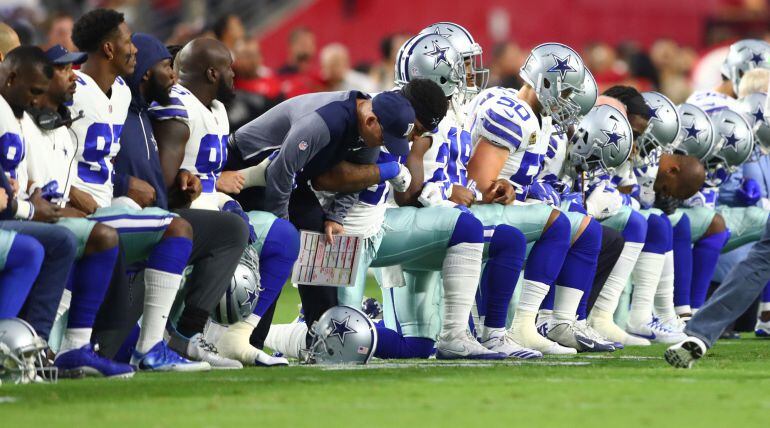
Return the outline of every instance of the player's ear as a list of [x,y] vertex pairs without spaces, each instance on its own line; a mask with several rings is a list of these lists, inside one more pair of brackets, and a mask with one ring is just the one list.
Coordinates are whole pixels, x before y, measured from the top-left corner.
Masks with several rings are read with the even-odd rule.
[[218,72],[215,68],[211,67],[206,70],[206,77],[209,82],[212,83],[216,82],[219,76]]
[[112,43],[113,42],[107,41],[106,42],[102,44],[102,51],[108,60],[112,60],[114,57],[114,47]]
[[13,83],[14,82],[17,75],[15,71],[10,71],[8,75],[4,84],[10,87]]

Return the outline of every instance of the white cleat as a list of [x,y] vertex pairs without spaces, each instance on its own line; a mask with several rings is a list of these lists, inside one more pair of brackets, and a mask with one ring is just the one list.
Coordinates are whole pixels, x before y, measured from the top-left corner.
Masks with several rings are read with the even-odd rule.
[[574,322],[562,322],[553,326],[549,332],[548,338],[553,341],[564,347],[571,348],[579,352],[611,352],[615,350],[612,344],[603,345],[589,338],[580,332],[576,327]]
[[669,326],[660,323],[656,318],[645,324],[637,325],[628,324],[627,328],[627,332],[632,335],[646,339],[656,343],[674,344],[685,340],[688,336],[682,332],[684,331],[675,331]]
[[480,343],[484,346],[484,347],[494,352],[506,354],[509,358],[526,359],[542,358],[543,354],[537,350],[526,348],[514,341],[510,336],[506,334],[505,330],[501,329],[500,331],[493,332],[488,339]]
[[624,346],[648,346],[651,344],[649,340],[631,335],[615,324],[611,314],[594,309],[588,317],[588,325],[596,331],[600,335],[608,340],[622,344]]
[[241,321],[230,326],[225,333],[223,333],[216,345],[220,356],[241,362],[243,365],[252,366],[286,366],[289,364],[287,359],[282,357],[274,357],[255,347],[250,344],[249,340],[253,327],[243,321]]
[[240,369],[244,367],[241,362],[221,356],[215,346],[205,340],[202,333],[197,334],[188,339],[183,337],[176,333],[171,333],[168,343],[168,346],[185,358],[195,361],[208,362],[212,369]]
[[575,349],[563,346],[540,335],[537,330],[532,319],[526,318],[514,318],[513,324],[507,334],[510,336],[510,339],[524,347],[538,351],[545,355],[573,355],[577,353]]
[[708,349],[703,341],[695,337],[687,337],[686,339],[670,347],[665,351],[664,356],[665,360],[671,365],[676,368],[683,368],[687,369],[691,368],[696,361],[704,356]]
[[757,319],[755,326],[755,336],[762,338],[766,338],[770,337],[770,321],[762,321],[761,319]]
[[480,344],[466,329],[459,333],[442,334],[436,344],[437,353],[435,358],[448,360],[457,359],[490,360],[500,360],[509,357],[506,354],[488,349]]

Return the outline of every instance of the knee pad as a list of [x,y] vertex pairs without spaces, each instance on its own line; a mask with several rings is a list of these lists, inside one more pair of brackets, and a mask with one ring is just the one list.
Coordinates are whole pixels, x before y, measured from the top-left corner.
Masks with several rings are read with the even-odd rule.
[[523,258],[526,251],[526,238],[522,232],[514,227],[507,225],[499,225],[494,228],[494,233],[490,242],[489,249],[489,256],[490,258],[498,256],[502,254],[514,254],[519,255]]
[[297,230],[289,221],[279,218],[274,221],[269,230],[265,238],[265,243],[263,246],[261,256],[265,256],[268,250],[270,255],[279,256],[286,259],[297,260],[300,243],[299,234]]
[[546,238],[565,237],[569,241],[571,234],[571,225],[569,220],[566,215],[560,213],[556,219],[544,232],[540,238]]
[[641,213],[632,210],[622,234],[626,242],[644,243],[646,238],[648,227],[647,221]]
[[669,250],[671,238],[670,223],[665,220],[660,216],[652,214],[647,219],[648,228],[643,252],[647,252],[659,254],[663,254]]
[[450,247],[462,243],[483,243],[483,225],[476,217],[466,212],[462,212],[458,218],[448,245]]

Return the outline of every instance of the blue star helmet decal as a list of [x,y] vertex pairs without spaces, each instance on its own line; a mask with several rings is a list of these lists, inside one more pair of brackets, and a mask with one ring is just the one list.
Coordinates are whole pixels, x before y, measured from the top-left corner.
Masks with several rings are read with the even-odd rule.
[[692,138],[697,140],[699,134],[706,130],[696,128],[694,119],[693,122],[689,127],[684,128],[687,134],[684,139],[687,139]]
[[436,41],[433,41],[433,46],[434,50],[425,54],[434,58],[434,64],[433,69],[435,70],[442,62],[446,64],[451,67],[451,65],[446,57],[446,52],[451,48],[447,47],[441,48]]
[[723,146],[724,148],[731,147],[736,153],[738,152],[737,143],[740,139],[735,137],[734,134],[734,130],[733,133],[729,135],[724,136],[725,142]]
[[763,113],[761,105],[757,106],[757,111],[751,114],[754,118],[756,124],[757,123],[764,122],[764,113]]
[[342,345],[344,345],[345,336],[348,334],[356,333],[357,331],[347,325],[351,316],[349,316],[342,321],[342,322],[332,319],[333,326],[332,331],[329,335],[329,337],[335,336],[338,337]]
[[256,290],[248,289],[246,289],[247,295],[247,299],[240,305],[243,306],[252,306],[257,299],[258,298],[258,294]]
[[759,65],[760,63],[764,62],[764,59],[761,53],[758,53],[753,51],[751,52],[752,56],[749,60],[751,62],[755,65]]
[[601,147],[613,146],[616,150],[620,150],[619,143],[626,137],[623,134],[616,132],[617,127],[617,123],[614,123],[612,130],[602,130],[606,137],[607,137],[607,141]]
[[649,109],[650,120],[654,119],[661,120],[657,113],[658,111],[661,107],[659,107],[655,108],[650,106]]
[[568,72],[577,72],[569,63],[571,59],[571,55],[568,55],[566,59],[561,58],[554,54],[552,54],[555,64],[546,71],[551,72],[558,72],[562,80],[563,80]]

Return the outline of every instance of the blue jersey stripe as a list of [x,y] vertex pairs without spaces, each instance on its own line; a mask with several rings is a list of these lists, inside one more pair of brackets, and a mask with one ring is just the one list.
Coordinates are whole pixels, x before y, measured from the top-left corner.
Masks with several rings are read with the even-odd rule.
[[520,126],[507,118],[499,114],[491,109],[487,109],[487,118],[492,121],[498,124],[502,127],[514,133],[520,140],[522,137],[522,131]]
[[488,132],[495,136],[499,138],[504,142],[509,144],[513,149],[518,149],[522,140],[518,140],[513,135],[489,121],[485,119],[482,123],[483,128]]

